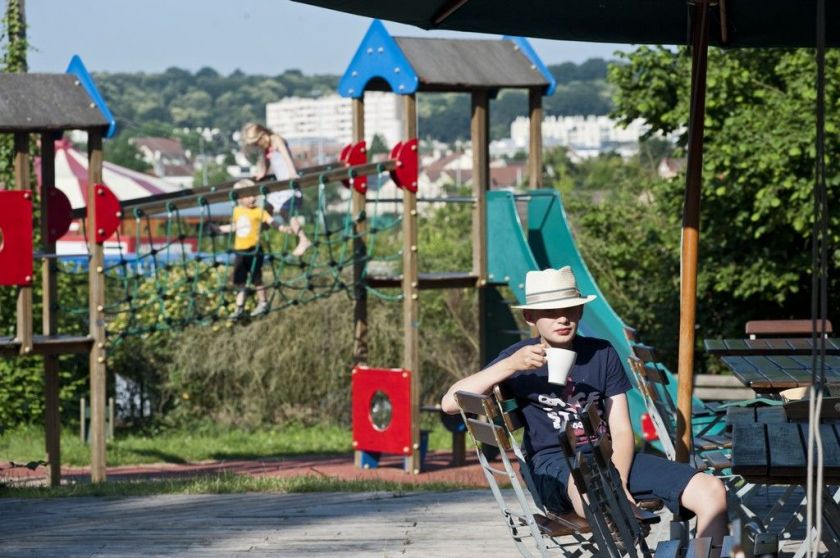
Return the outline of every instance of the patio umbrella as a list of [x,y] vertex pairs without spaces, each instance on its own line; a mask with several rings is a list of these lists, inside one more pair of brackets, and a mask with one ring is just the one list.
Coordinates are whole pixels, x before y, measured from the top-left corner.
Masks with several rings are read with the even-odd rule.
[[[300,2],[330,9],[412,25],[426,29],[442,29],[578,41],[639,44],[685,44],[689,27],[688,3],[674,0],[523,0],[513,3],[508,0],[430,0],[418,2],[395,2],[391,0],[295,0]],[[720,0],[713,9],[709,44],[737,47],[814,47],[815,41],[816,2],[812,1],[794,2],[787,0]],[[840,7],[835,3],[827,3],[827,46],[840,46]]]
[[823,1],[793,2],[786,0],[614,0],[522,0],[512,9],[509,0],[431,0],[423,2],[394,2],[390,0],[295,0],[299,2],[364,16],[381,18],[429,29],[433,28],[556,39],[614,43],[691,44],[692,65],[688,155],[681,249],[681,288],[678,387],[677,459],[688,461],[691,435],[697,268],[697,248],[699,233],[707,52],[709,44],[727,47],[814,47],[817,43],[817,20],[824,30],[820,42],[823,48],[840,46],[840,9],[837,4]]
[[[85,207],[88,177],[88,162],[87,155],[75,149],[68,140],[57,140],[55,144],[55,186],[65,194],[74,210]],[[108,162],[103,162],[103,183],[122,201],[147,197],[151,195],[180,191],[182,187],[152,176]],[[38,185],[41,186],[40,165],[36,160],[35,167],[38,179]]]

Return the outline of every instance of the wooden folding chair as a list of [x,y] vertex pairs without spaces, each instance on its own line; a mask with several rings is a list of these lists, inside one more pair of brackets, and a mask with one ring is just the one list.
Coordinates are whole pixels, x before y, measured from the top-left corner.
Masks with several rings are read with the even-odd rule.
[[618,557],[622,556],[639,557],[648,557],[652,554],[645,540],[642,525],[648,526],[661,521],[658,515],[631,505],[625,495],[620,477],[611,460],[612,448],[609,435],[599,433],[601,420],[597,412],[597,404],[591,403],[583,409],[580,418],[589,441],[589,447],[577,447],[577,436],[571,425],[567,425],[565,436],[561,435],[560,444],[571,472],[571,476],[581,496],[585,515],[592,528],[593,536],[600,551],[598,556]]
[[[454,394],[468,431],[473,440],[482,469],[519,553],[525,558],[541,557],[547,558],[549,549],[558,549],[566,556],[573,557],[580,556],[587,550],[591,550],[593,546],[585,535],[590,531],[589,525],[574,513],[556,515],[545,509],[534,487],[523,453],[514,435],[524,424],[520,410],[510,403],[504,411],[500,405],[501,398],[460,391]],[[502,468],[492,466],[479,445],[484,444],[499,449]],[[509,481],[513,490],[513,498],[506,498],[496,478],[501,477]],[[507,452],[512,452],[520,465],[519,472],[526,488],[521,482]]]
[[[677,407],[668,389],[670,382],[669,376],[659,362],[654,348],[646,345],[637,344],[633,346],[634,356],[630,356],[628,360],[646,404],[647,410],[657,432],[665,454],[668,459],[674,460],[676,456],[675,448]],[[724,434],[709,434],[710,430],[720,427],[726,416],[726,409],[714,410],[706,407],[702,407],[693,411],[693,417],[699,418],[705,422],[702,429],[693,437],[690,452],[694,466],[720,471],[731,465],[728,449],[731,448],[731,438]]]

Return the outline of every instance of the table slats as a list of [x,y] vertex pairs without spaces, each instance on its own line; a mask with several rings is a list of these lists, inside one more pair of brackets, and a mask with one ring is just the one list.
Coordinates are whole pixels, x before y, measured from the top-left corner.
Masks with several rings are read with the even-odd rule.
[[756,423],[745,423],[735,425],[733,435],[732,471],[743,476],[766,476],[768,472],[767,445],[765,435],[765,425]]
[[799,425],[790,423],[781,424],[762,425],[766,432],[769,455],[769,467],[768,471],[771,476],[795,476],[802,473],[808,463],[799,431]]

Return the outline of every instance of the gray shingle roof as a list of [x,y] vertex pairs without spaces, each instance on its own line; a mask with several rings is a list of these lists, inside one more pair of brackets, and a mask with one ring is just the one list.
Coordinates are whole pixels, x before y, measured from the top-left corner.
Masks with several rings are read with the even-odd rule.
[[466,90],[477,88],[517,88],[546,87],[548,83],[543,75],[511,41],[487,40],[442,39],[395,37],[395,41],[408,59],[420,80],[420,90],[432,91],[436,89],[455,90],[462,88]]
[[10,132],[23,131],[34,132],[79,129],[105,128],[109,124],[75,76],[68,74],[23,74],[9,73],[0,75],[0,132]]

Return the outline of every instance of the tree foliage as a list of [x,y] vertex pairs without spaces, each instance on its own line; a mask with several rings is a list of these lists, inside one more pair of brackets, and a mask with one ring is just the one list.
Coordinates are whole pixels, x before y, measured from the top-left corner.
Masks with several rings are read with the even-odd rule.
[[[745,320],[764,318],[801,318],[810,316],[811,232],[815,159],[815,66],[813,52],[804,50],[711,50],[709,54],[700,234],[700,268],[698,280],[698,338],[742,334]],[[623,316],[638,316],[639,322],[653,329],[642,334],[672,348],[677,334],[669,314],[678,315],[678,285],[670,277],[677,277],[684,177],[668,181],[638,177],[640,187],[625,183],[593,211],[577,211],[577,227],[582,234],[587,260],[603,270],[597,275],[611,301],[621,306],[619,292],[646,310],[621,309]],[[610,67],[610,80],[615,89],[615,116],[626,122],[642,117],[652,126],[651,132],[684,132],[688,120],[690,61],[685,50],[643,47],[623,57],[627,63]],[[826,154],[836,153],[840,144],[840,53],[829,51],[827,58]],[[831,211],[830,293],[840,292],[838,237],[839,212]],[[827,169],[830,208],[837,204],[840,178],[835,160],[828,158]],[[836,297],[829,301],[829,317],[836,316],[840,305]],[[683,133],[678,146],[684,151],[686,138]]]

